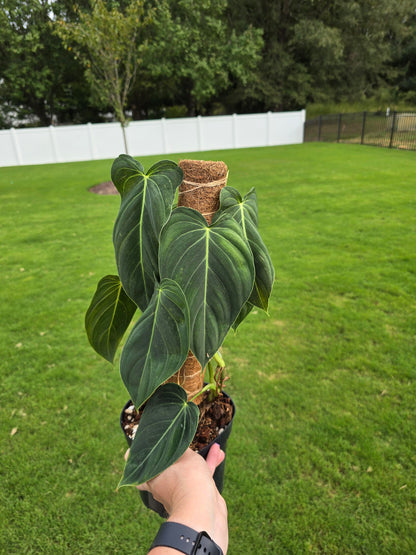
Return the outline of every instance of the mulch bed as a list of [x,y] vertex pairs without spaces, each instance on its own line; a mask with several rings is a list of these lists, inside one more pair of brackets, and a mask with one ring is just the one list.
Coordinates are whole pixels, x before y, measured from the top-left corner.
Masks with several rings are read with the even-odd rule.
[[[200,403],[199,407],[200,413],[200,417],[197,431],[190,446],[195,451],[199,451],[217,438],[231,420],[233,415],[233,410],[230,398],[221,393],[214,401],[210,403],[205,400]],[[124,431],[132,440],[137,429],[143,409],[142,408],[137,412],[134,406],[131,404],[123,414],[122,421]]]
[[101,195],[118,195],[119,193],[112,181],[107,181],[96,185],[90,188],[89,189],[90,192]]

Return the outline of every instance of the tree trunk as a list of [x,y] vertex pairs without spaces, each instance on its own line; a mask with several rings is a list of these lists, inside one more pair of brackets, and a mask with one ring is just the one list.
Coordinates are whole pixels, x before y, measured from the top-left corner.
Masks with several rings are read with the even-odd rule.
[[[184,178],[179,190],[178,206],[183,206],[192,208],[200,212],[210,225],[214,214],[219,209],[219,198],[221,189],[226,185],[228,170],[224,162],[201,161],[193,160],[180,160],[179,165],[182,169],[184,174]],[[201,390],[203,386],[203,375],[201,366],[190,350],[188,356],[184,364],[178,372],[167,381],[177,383],[183,387],[188,395],[188,400]],[[198,404],[203,398],[198,398],[194,401]]]
[[124,144],[125,154],[129,154],[128,151],[128,146],[127,142],[126,129],[125,122],[121,122],[120,120],[120,123],[122,130]]

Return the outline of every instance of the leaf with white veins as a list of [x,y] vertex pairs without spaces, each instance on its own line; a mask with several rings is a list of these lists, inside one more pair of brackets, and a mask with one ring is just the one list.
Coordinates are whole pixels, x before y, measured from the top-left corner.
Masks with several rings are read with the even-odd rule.
[[220,198],[220,209],[213,219],[213,223],[225,215],[231,215],[240,225],[250,245],[253,255],[256,273],[254,287],[249,299],[250,303],[262,309],[267,312],[268,308],[268,304],[275,277],[274,268],[268,251],[258,231],[257,226],[258,219],[257,212],[257,201],[254,187],[242,198],[239,192],[235,189],[231,187],[226,187],[221,191]]
[[122,479],[119,486],[138,485],[148,481],[162,472],[176,461],[186,451],[194,436],[197,428],[199,417],[199,408],[192,402],[188,402],[186,392],[178,385],[171,382],[160,387],[149,400],[144,410],[134,439],[131,448]]
[[158,279],[158,253],[160,232],[170,214],[176,189],[182,181],[183,172],[175,163],[167,160],[159,162],[153,166],[145,173],[141,164],[128,155],[121,155],[114,162],[112,168],[112,179],[121,195],[121,206],[113,229],[113,239],[119,276],[126,292],[134,300],[141,310],[145,310],[151,298]]
[[173,279],[181,286],[188,303],[191,321],[191,349],[203,368],[220,347],[226,335],[252,291],[254,280],[254,265],[251,250],[247,241],[242,235],[239,224],[231,217],[225,217],[210,226],[199,212],[189,208],[179,207],[173,211],[172,215],[161,234],[159,260],[161,277]]
[[120,361],[120,370],[123,381],[136,407],[140,407],[162,383],[178,371],[183,364],[189,351],[189,311],[184,294],[177,283],[165,278],[156,289],[148,306],[134,327],[124,346]]
[[95,293],[85,316],[85,326],[88,338],[90,343],[97,353],[110,362],[113,362],[116,350],[137,308],[135,304],[124,291],[118,276],[114,275],[108,275],[100,280]]

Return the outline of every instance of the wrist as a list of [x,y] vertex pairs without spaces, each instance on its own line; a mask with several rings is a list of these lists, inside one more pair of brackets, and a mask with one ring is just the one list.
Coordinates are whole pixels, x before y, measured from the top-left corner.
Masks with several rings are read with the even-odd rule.
[[208,553],[212,555],[224,555],[222,549],[209,535],[206,531],[198,531],[187,526],[176,522],[168,521],[162,524],[150,549],[150,553],[156,552],[164,555],[168,553],[173,553],[172,549],[187,555],[203,555]]
[[189,527],[199,532],[204,531],[208,534],[213,541],[219,545],[224,553],[227,553],[228,541],[228,533],[227,510],[226,503],[219,493],[214,503],[202,502],[200,498],[192,503],[177,505],[168,518],[168,522],[176,522]]
[[171,514],[167,520],[167,522],[175,522],[193,529],[199,532],[203,530],[207,532],[211,538],[215,539],[216,533],[214,520],[211,516],[206,514],[199,506],[193,514],[188,513],[183,511],[177,511]]
[[[215,534],[215,525],[218,517],[223,513],[222,506],[225,507],[225,503],[215,487],[200,487],[196,496],[194,489],[191,494],[188,490],[182,490],[176,491],[172,498],[169,514],[169,521],[178,522],[195,529],[199,531],[204,530],[210,535]],[[226,509],[225,511],[225,519],[226,517]]]

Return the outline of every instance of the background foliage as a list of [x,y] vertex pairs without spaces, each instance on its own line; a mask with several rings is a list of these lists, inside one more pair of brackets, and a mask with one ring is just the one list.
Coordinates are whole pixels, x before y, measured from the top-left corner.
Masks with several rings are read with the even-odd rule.
[[[123,107],[133,119],[162,116],[300,109],[313,103],[371,102],[383,108],[405,102],[412,105],[416,102],[414,70],[416,62],[416,0],[338,0],[332,3],[321,0],[103,0],[23,0],[0,0],[0,125],[6,127],[15,123],[47,125],[51,123],[101,121],[107,109],[120,120],[124,117],[103,86],[96,86],[92,60],[85,54],[92,45],[95,60],[117,60],[126,68],[133,62],[139,67],[130,73],[134,77]],[[96,10],[100,11],[102,27],[89,31],[90,45],[84,40],[83,27]],[[121,54],[113,36],[124,34],[125,43],[134,44],[134,56],[129,62],[127,53]],[[58,27],[72,29],[72,41],[61,41],[56,33]],[[131,16],[135,4],[141,6],[135,34],[131,31]],[[106,27],[109,40],[102,42]],[[152,20],[148,26],[140,23]],[[106,19],[105,12],[114,17]]]

